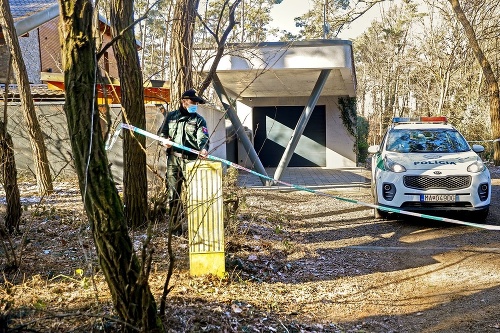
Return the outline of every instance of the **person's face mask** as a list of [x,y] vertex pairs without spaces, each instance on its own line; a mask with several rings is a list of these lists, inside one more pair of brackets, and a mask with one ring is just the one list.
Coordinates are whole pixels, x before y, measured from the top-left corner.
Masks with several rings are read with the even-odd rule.
[[190,105],[187,107],[187,111],[190,113],[196,113],[197,111],[198,105]]

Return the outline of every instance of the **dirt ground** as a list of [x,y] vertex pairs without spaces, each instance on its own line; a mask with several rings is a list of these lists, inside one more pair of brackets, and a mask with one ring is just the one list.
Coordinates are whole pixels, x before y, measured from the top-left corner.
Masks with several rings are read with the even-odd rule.
[[[175,237],[174,249],[178,259],[164,323],[166,332],[488,332],[500,332],[500,232],[427,220],[374,220],[371,208],[335,198],[339,197],[364,202],[371,202],[370,190],[366,187],[342,192],[323,191],[327,196],[295,191],[238,190],[241,201],[239,212],[228,221],[226,229],[226,277],[190,277],[187,241],[186,237]],[[0,277],[0,332],[119,332],[121,326],[113,311],[105,281],[99,272],[90,230],[81,209],[81,199],[73,183],[58,183],[56,193],[40,202],[32,185],[23,183],[24,220],[20,234],[10,238],[22,265],[18,270],[7,271],[8,246],[0,249],[0,262],[3,273]],[[154,225],[155,254],[150,284],[158,301],[162,292],[168,263],[164,223]],[[500,226],[500,179],[494,179],[491,211],[486,223]],[[144,230],[131,233],[135,248],[139,249],[145,237]]]

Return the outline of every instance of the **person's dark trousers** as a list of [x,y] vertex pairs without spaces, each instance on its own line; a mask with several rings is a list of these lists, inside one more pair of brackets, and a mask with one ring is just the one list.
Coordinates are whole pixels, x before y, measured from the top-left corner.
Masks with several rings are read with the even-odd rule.
[[166,182],[168,194],[169,208],[169,225],[171,232],[177,235],[182,234],[182,226],[184,209],[181,196],[184,179],[184,175],[185,163],[182,158],[176,156],[170,155],[167,161]]

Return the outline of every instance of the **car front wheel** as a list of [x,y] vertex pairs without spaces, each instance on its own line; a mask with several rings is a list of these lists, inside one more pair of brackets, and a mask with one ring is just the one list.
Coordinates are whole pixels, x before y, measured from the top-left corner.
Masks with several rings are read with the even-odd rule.
[[479,211],[469,213],[467,217],[469,222],[478,223],[484,223],[486,220],[488,216],[489,210],[489,208],[484,209]]
[[[377,219],[386,219],[388,216],[388,212],[375,208],[374,209],[374,218]],[[372,187],[372,191],[373,199],[375,205],[379,205],[377,192],[376,187]]]

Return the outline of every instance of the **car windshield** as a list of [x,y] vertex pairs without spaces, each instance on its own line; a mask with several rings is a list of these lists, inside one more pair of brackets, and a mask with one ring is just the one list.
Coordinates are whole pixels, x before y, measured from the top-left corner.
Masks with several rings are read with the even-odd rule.
[[427,153],[431,152],[452,153],[469,151],[470,147],[462,135],[458,131],[451,129],[393,129],[388,134],[386,148],[388,151],[404,153]]

